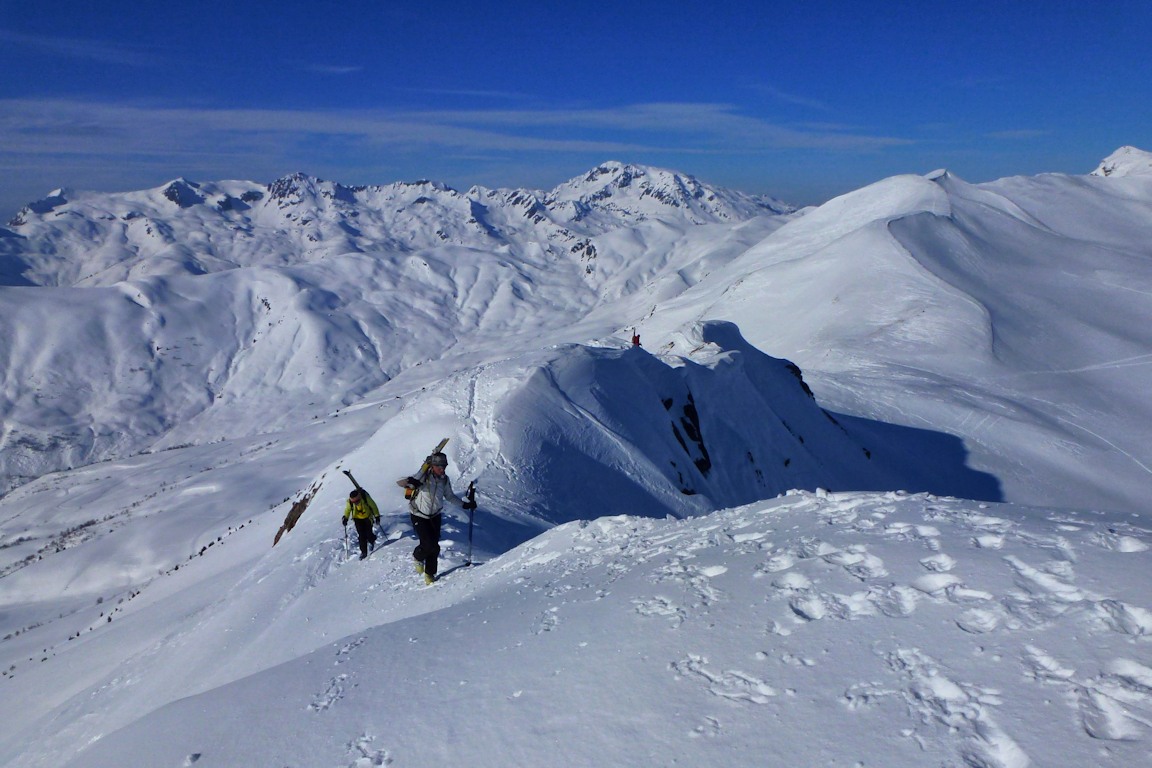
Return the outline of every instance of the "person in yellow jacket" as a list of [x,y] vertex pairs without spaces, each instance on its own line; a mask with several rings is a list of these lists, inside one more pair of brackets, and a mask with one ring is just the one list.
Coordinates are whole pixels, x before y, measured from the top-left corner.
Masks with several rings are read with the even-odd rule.
[[373,529],[380,519],[380,515],[377,505],[367,492],[358,488],[350,492],[342,518],[342,525],[347,526],[350,516],[354,522],[358,537],[361,552],[360,559],[365,559],[371,549],[374,549],[377,537]]

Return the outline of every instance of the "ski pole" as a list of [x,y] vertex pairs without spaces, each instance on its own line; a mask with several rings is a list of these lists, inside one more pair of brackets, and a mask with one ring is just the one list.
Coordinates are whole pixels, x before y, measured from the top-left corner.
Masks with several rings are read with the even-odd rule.
[[470,507],[468,511],[468,535],[467,552],[465,565],[470,566],[472,564],[473,525],[475,509],[475,482],[470,482],[467,494],[467,498],[470,503]]
[[[344,552],[346,559],[350,557],[351,553],[349,537],[346,522],[344,523]],[[348,470],[343,470],[343,474],[347,476],[354,486],[355,490],[365,493],[350,471]]]

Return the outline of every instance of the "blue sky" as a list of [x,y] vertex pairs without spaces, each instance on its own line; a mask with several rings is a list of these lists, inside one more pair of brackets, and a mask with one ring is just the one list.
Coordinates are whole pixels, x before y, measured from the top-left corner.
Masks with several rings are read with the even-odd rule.
[[472,185],[549,188],[608,159],[679,169],[712,184],[774,195],[795,204],[816,203],[896,173],[925,173],[944,166],[969,181],[1046,172],[1086,173],[1119,145],[1152,147],[1152,4],[1146,1],[838,2],[826,0],[779,2],[458,2],[443,0],[412,2],[75,2],[34,3],[0,0],[0,220],[59,186],[116,191],[157,186],[175,177],[269,181],[297,170],[352,185],[432,178],[462,189]]

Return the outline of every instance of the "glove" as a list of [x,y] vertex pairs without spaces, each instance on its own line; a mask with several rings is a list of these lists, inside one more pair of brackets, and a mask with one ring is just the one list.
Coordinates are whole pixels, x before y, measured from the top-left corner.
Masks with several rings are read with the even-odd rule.
[[418,489],[421,485],[421,481],[419,479],[412,477],[408,477],[406,480],[408,488]]
[[462,505],[462,509],[470,511],[476,509],[477,505],[475,501],[465,500]]
[[348,518],[346,517],[342,517],[342,525],[346,527],[348,522]]

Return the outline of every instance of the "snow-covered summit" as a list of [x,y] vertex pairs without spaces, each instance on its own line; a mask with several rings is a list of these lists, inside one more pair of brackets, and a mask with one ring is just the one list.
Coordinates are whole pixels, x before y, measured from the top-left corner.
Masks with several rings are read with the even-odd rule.
[[1117,150],[1107,157],[1101,163],[1091,174],[1098,176],[1113,176],[1118,177],[1138,175],[1152,175],[1152,153],[1132,146],[1126,146]]
[[795,209],[773,198],[720,189],[702,183],[694,177],[668,170],[614,161],[602,164],[585,174],[558,186],[547,197],[547,204],[562,206],[572,211],[572,218],[579,219],[591,210],[602,209],[618,212],[634,221],[649,217],[676,215],[688,217],[696,223],[742,220],[765,213],[786,213]]
[[179,178],[166,185],[163,192],[165,198],[182,208],[204,203],[204,199],[199,190],[199,185],[182,178]]

